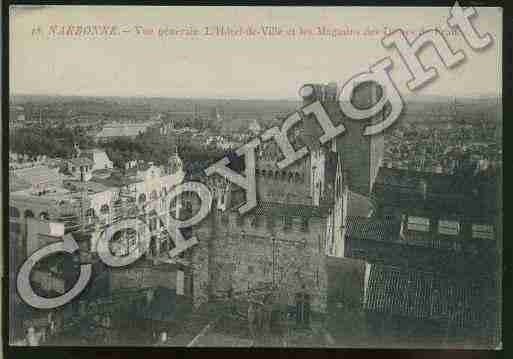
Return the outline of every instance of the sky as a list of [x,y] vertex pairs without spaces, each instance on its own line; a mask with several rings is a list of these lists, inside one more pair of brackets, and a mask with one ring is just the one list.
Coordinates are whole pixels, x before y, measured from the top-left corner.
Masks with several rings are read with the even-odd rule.
[[[368,70],[370,65],[389,55],[395,64],[390,74],[401,93],[406,96],[412,94],[405,85],[410,76],[395,49],[384,49],[380,42],[384,28],[416,31],[435,27],[448,31],[449,8],[307,7],[204,7],[26,6],[11,7],[10,26],[10,94],[48,94],[93,96],[150,96],[202,98],[298,99],[298,89],[305,83],[325,83],[334,81],[341,85],[356,74]],[[438,65],[439,78],[415,93],[420,95],[463,96],[498,93],[502,85],[502,9],[476,7],[478,16],[472,19],[475,26],[481,33],[491,33],[495,43],[484,51],[474,52],[459,33],[446,35],[453,50],[464,50],[467,60],[454,69],[444,69],[433,48],[426,48],[419,57],[428,65]],[[295,29],[297,35],[216,37],[204,35],[205,27],[226,26],[260,29],[266,25],[275,25],[284,30]],[[125,31],[118,36],[96,37],[50,35],[50,25],[98,25],[114,25]],[[319,25],[329,29],[351,30],[353,35],[335,36],[299,35],[299,28],[316,30]],[[201,33],[197,36],[159,36],[159,29],[195,28]],[[137,35],[136,26],[154,30],[153,34]],[[363,35],[368,30],[375,30],[380,33]],[[408,39],[413,40],[417,34],[411,33]]]

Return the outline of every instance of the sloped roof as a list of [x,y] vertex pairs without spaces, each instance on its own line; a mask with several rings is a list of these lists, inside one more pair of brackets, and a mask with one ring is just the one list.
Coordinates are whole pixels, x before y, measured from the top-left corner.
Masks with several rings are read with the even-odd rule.
[[[263,216],[289,217],[304,218],[309,218],[314,217],[319,218],[323,218],[327,217],[328,213],[328,209],[323,207],[309,206],[305,205],[287,204],[271,202],[259,202],[255,208],[251,210],[248,214],[251,214]],[[235,207],[233,210],[237,210]]]
[[422,208],[426,210],[437,211],[438,213],[463,214],[469,217],[475,217],[479,218],[493,216],[497,210],[497,176],[493,175],[479,174],[474,176],[441,174],[381,167],[373,187],[373,194],[377,200],[390,206]]
[[400,223],[390,220],[385,220],[354,216],[348,216],[346,224],[346,237],[353,239],[364,240],[395,240],[399,239]]
[[364,306],[366,310],[421,319],[447,319],[458,328],[471,327],[476,324],[484,326],[489,323],[491,331],[493,332],[495,314],[491,298],[496,298],[496,289],[493,280],[480,278],[450,278],[434,273],[417,271],[382,265],[372,265],[369,278]]
[[83,157],[88,158],[94,161],[94,155],[99,156],[103,159],[109,159],[105,151],[101,149],[97,148],[93,148],[93,149],[84,150],[81,152],[79,157]]

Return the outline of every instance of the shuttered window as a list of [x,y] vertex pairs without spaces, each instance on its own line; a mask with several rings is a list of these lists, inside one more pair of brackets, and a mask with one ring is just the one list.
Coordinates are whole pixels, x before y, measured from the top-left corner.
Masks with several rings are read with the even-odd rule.
[[438,230],[439,234],[450,235],[458,235],[460,231],[460,223],[456,221],[440,220],[439,223]]
[[487,239],[494,239],[494,230],[492,225],[474,224],[472,226],[472,238]]
[[414,217],[410,216],[409,218],[408,216],[408,230],[427,232],[429,231],[430,221],[428,218],[420,217]]

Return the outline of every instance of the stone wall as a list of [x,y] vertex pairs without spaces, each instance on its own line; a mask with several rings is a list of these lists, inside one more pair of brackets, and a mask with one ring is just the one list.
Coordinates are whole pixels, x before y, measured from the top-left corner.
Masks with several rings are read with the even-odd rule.
[[[273,279],[280,289],[282,299],[289,305],[295,305],[295,297],[298,292],[310,294],[312,311],[326,312],[326,299],[327,281],[325,247],[326,243],[326,218],[309,217],[307,229],[304,226],[303,219],[299,217],[290,218],[287,225],[280,223],[280,218],[274,218],[274,227],[270,228],[268,224],[268,216],[251,212],[239,218],[237,212],[222,212],[214,210],[210,216],[195,232],[200,243],[193,249],[194,283],[194,301],[196,305],[207,300],[210,294],[218,296],[226,296],[230,288],[237,293],[272,285]],[[211,239],[210,246],[207,239]]]
[[162,287],[170,289],[176,289],[176,266],[165,264],[154,265],[151,263],[147,263],[143,260],[139,260],[141,261],[129,267],[115,268],[110,268],[111,280],[111,290],[144,288],[155,287]]

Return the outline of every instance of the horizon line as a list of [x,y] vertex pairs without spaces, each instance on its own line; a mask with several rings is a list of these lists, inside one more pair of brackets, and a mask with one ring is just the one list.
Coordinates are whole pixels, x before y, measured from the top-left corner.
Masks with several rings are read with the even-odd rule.
[[[8,97],[23,96],[34,96],[63,97],[79,97],[102,98],[108,97],[119,98],[142,98],[153,99],[151,98],[174,99],[201,100],[252,100],[256,101],[260,100],[269,101],[301,101],[302,99],[298,96],[297,98],[287,97],[233,97],[229,96],[225,97],[197,96],[199,97],[191,96],[181,96],[183,97],[160,95],[145,95],[139,94],[129,95],[111,94],[107,95],[89,94],[69,94],[47,93],[10,93]],[[478,93],[473,93],[456,95],[452,94],[422,94],[410,93],[401,96],[404,98],[431,97],[465,98],[482,97],[491,97],[502,98],[502,91],[495,93],[488,92]]]

